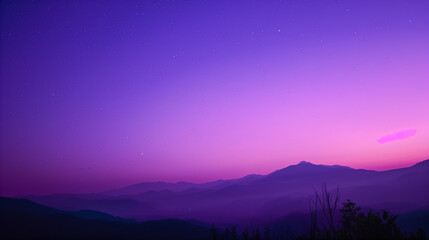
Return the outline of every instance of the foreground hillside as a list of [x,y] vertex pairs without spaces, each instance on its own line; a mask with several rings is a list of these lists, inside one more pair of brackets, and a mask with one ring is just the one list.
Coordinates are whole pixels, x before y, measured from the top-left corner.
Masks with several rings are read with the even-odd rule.
[[210,239],[210,230],[201,226],[197,226],[185,221],[177,220],[172,220],[150,221],[138,223],[119,218],[114,217],[107,214],[92,212],[67,212],[40,205],[27,200],[6,198],[0,197],[0,239],[156,239],[181,239],[185,240]]

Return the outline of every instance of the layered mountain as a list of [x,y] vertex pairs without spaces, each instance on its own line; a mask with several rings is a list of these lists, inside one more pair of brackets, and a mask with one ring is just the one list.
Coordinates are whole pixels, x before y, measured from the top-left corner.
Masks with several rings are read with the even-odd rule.
[[342,201],[350,199],[365,208],[382,209],[387,208],[395,213],[402,213],[415,210],[429,209],[429,159],[410,167],[387,171],[375,171],[351,168],[343,166],[316,165],[308,162],[303,162],[273,172],[267,175],[250,175],[243,178],[230,180],[222,180],[201,184],[197,184],[181,182],[177,183],[142,183],[97,194],[83,195],[73,195],[27,196],[27,198],[39,203],[65,210],[76,210],[88,209],[106,212],[113,215],[141,220],[146,220],[170,218],[195,219],[208,222],[229,223],[235,223],[252,222],[280,218],[289,214],[299,212],[303,213],[308,212],[308,200],[314,196],[314,191],[319,189],[325,183],[330,191],[339,189]]
[[261,178],[264,176],[256,174],[251,174],[239,179],[223,180],[219,180],[200,184],[196,184],[188,182],[167,183],[165,182],[144,182],[128,186],[122,188],[105,191],[100,194],[110,195],[114,196],[125,195],[134,195],[152,191],[164,191],[179,192],[190,189],[207,189],[212,188],[212,189],[224,187],[235,184],[245,184]]

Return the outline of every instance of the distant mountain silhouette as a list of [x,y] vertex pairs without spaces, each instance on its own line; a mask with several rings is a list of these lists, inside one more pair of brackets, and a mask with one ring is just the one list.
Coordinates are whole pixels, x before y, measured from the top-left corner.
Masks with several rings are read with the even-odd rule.
[[97,194],[79,195],[26,196],[26,198],[42,204],[64,210],[73,211],[88,209],[100,211],[126,218],[141,220],[163,219],[167,218],[194,219],[207,222],[234,223],[242,223],[260,221],[271,219],[278,219],[295,212],[308,212],[308,197],[325,182],[331,191],[338,186],[342,195],[342,200],[351,199],[364,208],[382,209],[387,208],[393,212],[398,214],[416,210],[422,210],[429,209],[429,159],[411,167],[385,171],[377,171],[358,169],[342,166],[317,165],[307,162],[303,162],[273,172],[267,175],[250,175],[243,178],[230,180],[221,180],[200,184],[195,184],[182,182],[176,183],[142,183],[123,188]]
[[69,212],[68,213],[68,214],[81,218],[85,219],[100,220],[104,220],[114,222],[136,222],[135,220],[131,219],[126,219],[118,217],[115,217],[111,215],[99,211],[89,210],[79,210],[81,211]]
[[121,188],[102,192],[101,194],[117,196],[122,195],[134,195],[152,191],[165,191],[178,192],[190,189],[199,189],[218,188],[223,187],[234,184],[245,184],[263,177],[262,175],[252,174],[239,179],[223,180],[219,180],[200,184],[196,184],[188,182],[167,183],[165,182],[145,182],[128,186]]
[[185,221],[172,219],[168,220],[140,222],[142,223],[124,221],[124,219],[117,218],[104,213],[96,212],[80,212],[74,213],[66,212],[40,205],[27,200],[7,198],[0,197],[0,224],[1,228],[0,235],[0,239],[104,239],[191,239],[210,239],[210,229],[204,227],[195,225]]
[[186,182],[171,183],[161,182],[144,182],[137,184],[133,185],[122,188],[106,191],[101,193],[102,194],[113,195],[131,195],[138,194],[151,191],[159,191],[166,190],[174,192],[177,192],[185,190],[193,187],[197,185],[192,183]]

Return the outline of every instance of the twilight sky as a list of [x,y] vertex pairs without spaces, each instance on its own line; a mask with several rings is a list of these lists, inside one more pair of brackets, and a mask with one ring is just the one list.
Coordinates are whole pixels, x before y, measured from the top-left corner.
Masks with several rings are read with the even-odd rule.
[[187,181],[200,182],[224,178],[237,178],[250,173],[264,174],[303,160],[323,164],[337,164],[360,168],[382,170],[406,166],[429,158],[429,0],[346,1],[121,1],[5,1],[1,2],[0,76],[1,80],[1,125],[0,195],[94,192],[144,181]]

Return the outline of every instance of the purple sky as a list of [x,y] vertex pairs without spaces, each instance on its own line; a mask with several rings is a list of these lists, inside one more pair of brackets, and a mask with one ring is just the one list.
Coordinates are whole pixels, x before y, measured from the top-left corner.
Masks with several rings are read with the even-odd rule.
[[[110,1],[1,1],[0,75],[1,79],[1,130],[0,195],[33,194],[99,191],[143,181],[188,181],[199,182],[225,178],[235,178],[252,173],[266,173],[303,160],[315,163],[348,165],[352,167],[382,170],[410,165],[429,157],[429,1],[423,1]],[[415,135],[394,139],[380,144],[379,140],[411,129]]]

